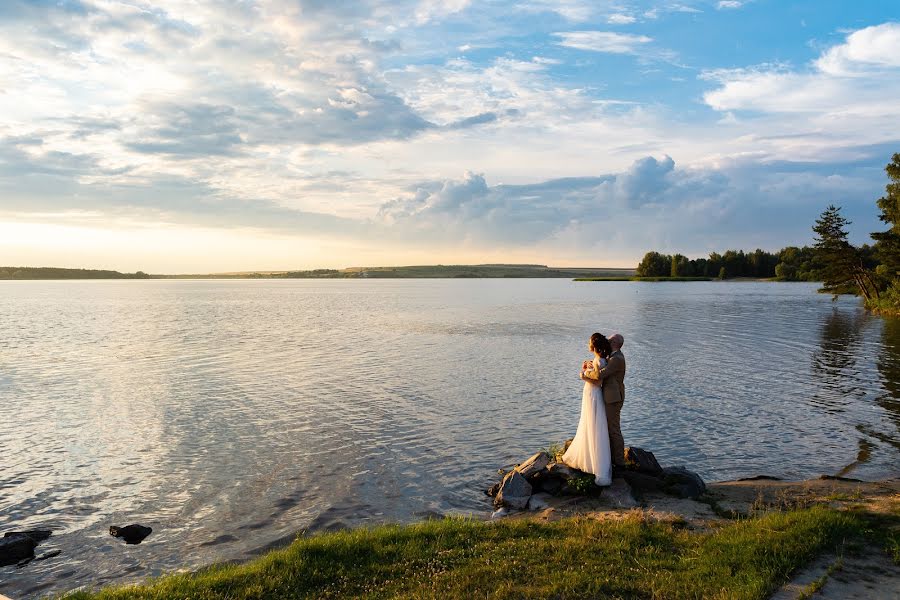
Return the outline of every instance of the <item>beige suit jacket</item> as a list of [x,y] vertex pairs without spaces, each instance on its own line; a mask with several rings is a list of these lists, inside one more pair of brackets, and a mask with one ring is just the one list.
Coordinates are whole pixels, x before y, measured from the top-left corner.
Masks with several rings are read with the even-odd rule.
[[626,365],[625,358],[621,351],[615,351],[609,356],[607,365],[599,370],[599,379],[603,387],[604,402],[607,404],[612,404],[624,402],[625,392],[624,380],[626,369]]

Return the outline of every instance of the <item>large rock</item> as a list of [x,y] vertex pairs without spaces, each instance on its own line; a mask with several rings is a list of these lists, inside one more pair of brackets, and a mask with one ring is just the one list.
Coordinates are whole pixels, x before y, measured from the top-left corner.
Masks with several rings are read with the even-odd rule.
[[572,468],[562,463],[550,463],[547,468],[548,473],[557,477],[567,480],[583,475],[581,471]]
[[636,447],[629,447],[625,449],[625,462],[629,469],[642,473],[653,475],[658,475],[662,474],[663,470],[656,459],[653,453]]
[[551,461],[550,455],[546,452],[540,451],[515,468],[521,475],[527,478],[530,478],[545,469]]
[[667,468],[663,470],[663,478],[666,491],[684,498],[696,498],[703,494],[706,490],[706,486],[703,480],[697,473],[690,471],[683,466]]
[[627,470],[622,473],[622,477],[632,489],[641,492],[653,492],[662,491],[665,484],[662,477],[634,471]]
[[139,544],[152,532],[152,528],[136,524],[132,524],[124,527],[110,526],[109,531],[110,535],[119,538],[123,538],[127,544]]
[[558,495],[566,480],[545,470],[535,475],[530,481],[533,487],[533,491],[541,491],[546,492],[552,495]]
[[614,508],[636,508],[639,504],[633,495],[630,486],[622,479],[618,478],[613,480],[610,486],[603,488],[601,499],[610,505]]
[[30,530],[32,531],[12,532],[5,533],[3,538],[0,538],[0,566],[4,566],[18,563],[20,561],[30,559],[34,557],[34,550],[39,543],[50,537],[51,532],[47,530]]
[[532,494],[532,485],[517,471],[512,471],[506,475],[501,483],[500,489],[495,498],[495,504],[517,509],[525,509]]

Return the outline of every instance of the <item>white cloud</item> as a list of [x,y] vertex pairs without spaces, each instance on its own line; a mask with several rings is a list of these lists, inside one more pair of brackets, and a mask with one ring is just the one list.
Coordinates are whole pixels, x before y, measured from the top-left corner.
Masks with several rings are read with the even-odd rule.
[[847,37],[845,43],[832,47],[816,61],[815,66],[823,73],[835,76],[865,76],[875,71],[900,68],[900,23],[887,23],[855,31]]
[[604,31],[573,31],[571,32],[561,32],[554,34],[562,39],[557,43],[562,46],[596,52],[623,54],[639,54],[643,47],[654,40],[644,35],[628,34]]
[[618,13],[607,16],[607,22],[610,24],[622,25],[633,24],[638,20],[633,16],[628,14]]
[[726,9],[734,9],[741,8],[745,2],[737,0],[720,0],[717,5],[717,9],[721,10]]

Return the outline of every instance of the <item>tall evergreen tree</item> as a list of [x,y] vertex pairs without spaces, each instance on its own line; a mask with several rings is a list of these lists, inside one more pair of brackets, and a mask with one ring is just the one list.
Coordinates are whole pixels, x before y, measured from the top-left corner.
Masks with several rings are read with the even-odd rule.
[[887,165],[885,169],[891,181],[886,187],[886,195],[877,201],[877,205],[880,210],[880,219],[890,227],[887,231],[872,233],[872,238],[876,241],[875,248],[876,256],[880,262],[879,274],[883,275],[889,282],[900,277],[900,153],[895,153],[892,157],[892,162]]
[[823,267],[821,273],[823,280],[822,291],[837,294],[858,292],[868,301],[878,296],[878,291],[871,273],[865,267],[861,252],[849,242],[846,228],[850,223],[841,213],[840,207],[830,205],[817,220],[813,230],[816,234],[814,249]]

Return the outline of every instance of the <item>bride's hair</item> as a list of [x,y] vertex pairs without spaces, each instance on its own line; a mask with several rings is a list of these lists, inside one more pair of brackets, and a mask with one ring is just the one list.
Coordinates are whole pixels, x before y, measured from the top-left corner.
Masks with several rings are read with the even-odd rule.
[[612,348],[608,339],[600,333],[593,333],[590,339],[590,345],[601,357],[606,358],[612,353]]

